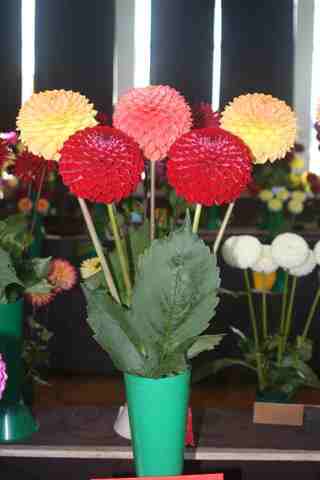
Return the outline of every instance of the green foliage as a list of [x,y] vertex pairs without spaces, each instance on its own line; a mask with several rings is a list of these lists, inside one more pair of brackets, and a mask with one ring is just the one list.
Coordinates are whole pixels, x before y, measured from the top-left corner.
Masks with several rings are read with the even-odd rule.
[[220,285],[219,271],[216,264],[216,259],[204,242],[191,232],[190,220],[183,227],[166,238],[152,242],[151,247],[139,257],[140,250],[145,250],[145,242],[134,241],[135,248],[139,243],[139,248],[135,249],[134,262],[136,273],[131,309],[116,305],[107,297],[105,288],[90,289],[87,284],[83,287],[86,296],[88,308],[88,321],[95,334],[96,341],[108,352],[119,369],[147,377],[156,378],[176,374],[188,368],[188,354],[192,357],[205,350],[214,348],[221,339],[216,336],[199,337],[208,327],[218,302],[217,291]]
[[24,292],[29,293],[49,293],[53,287],[48,283],[47,278],[51,258],[41,259],[29,259],[25,256],[25,252],[32,241],[32,237],[28,232],[28,227],[25,215],[13,215],[0,222],[0,303],[8,303],[15,302]]
[[[320,381],[316,375],[306,362],[310,360],[312,355],[312,342],[308,339],[304,339],[298,336],[295,343],[287,343],[283,358],[280,364],[278,363],[277,356],[279,337],[276,335],[268,337],[261,342],[260,349],[262,362],[263,374],[266,381],[265,391],[283,392],[290,398],[296,393],[298,389],[304,386],[315,388],[320,388]],[[257,372],[257,352],[254,341],[239,330],[232,327],[232,331],[238,338],[238,345],[244,358],[226,358],[213,361],[199,367],[193,376],[193,381],[200,381],[209,375],[214,374],[223,369],[232,366],[242,366],[251,370]]]

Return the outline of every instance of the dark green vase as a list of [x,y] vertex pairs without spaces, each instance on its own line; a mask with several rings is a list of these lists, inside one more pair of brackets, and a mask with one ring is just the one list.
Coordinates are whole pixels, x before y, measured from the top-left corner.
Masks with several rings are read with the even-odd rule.
[[37,424],[31,414],[30,410],[24,403],[22,397],[23,381],[24,371],[22,359],[23,335],[23,299],[13,304],[0,304],[0,351],[6,364],[7,373],[8,377],[4,394],[0,402],[0,442],[17,442],[26,439],[32,435],[38,428]]
[[292,403],[292,399],[285,392],[279,391],[269,390],[265,390],[267,391],[260,392],[258,391],[256,395],[256,401],[258,402],[271,403]]
[[184,454],[184,446],[190,386],[190,370],[179,375],[157,379],[153,379],[125,374],[125,382],[131,431],[136,472],[137,476],[164,476],[179,475],[183,472]]
[[32,258],[41,257],[44,237],[43,230],[43,218],[40,214],[36,213],[35,212],[36,217],[35,221],[34,234],[34,238],[29,248],[29,256]]

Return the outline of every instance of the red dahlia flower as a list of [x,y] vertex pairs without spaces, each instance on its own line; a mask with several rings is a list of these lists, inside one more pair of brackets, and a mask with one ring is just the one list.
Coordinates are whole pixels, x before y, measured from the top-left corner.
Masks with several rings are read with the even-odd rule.
[[205,102],[200,102],[199,104],[195,104],[192,108],[193,122],[193,127],[198,129],[199,128],[217,128],[220,126],[220,122],[221,114],[218,112],[213,110],[210,104]]
[[73,135],[65,142],[61,152],[61,157],[59,163],[59,170],[65,184],[74,195],[94,202],[105,203],[118,202],[122,199],[127,197],[136,190],[137,186],[140,181],[144,166],[143,156],[136,142],[119,130],[102,125],[82,130]]
[[215,204],[219,205],[234,201],[246,187],[251,179],[252,160],[249,149],[239,138],[232,134],[219,128],[213,129],[202,129],[194,130],[180,138],[170,149],[167,169],[169,183],[175,188],[177,195],[182,197],[190,203],[198,203],[208,206]]
[[14,173],[22,182],[29,183],[34,183],[37,188],[39,187],[43,173],[43,169],[46,168],[46,177],[51,172],[55,170],[56,166],[56,162],[52,161],[48,161],[41,157],[33,154],[29,151],[25,150],[16,157],[14,167]]

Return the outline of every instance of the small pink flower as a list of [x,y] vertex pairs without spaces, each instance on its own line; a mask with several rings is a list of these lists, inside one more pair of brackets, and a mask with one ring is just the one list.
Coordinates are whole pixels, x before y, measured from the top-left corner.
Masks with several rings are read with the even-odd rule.
[[7,380],[6,365],[1,354],[0,355],[0,399],[2,398],[4,390],[5,390]]
[[63,291],[70,290],[74,287],[77,281],[77,274],[76,270],[71,263],[66,260],[60,259],[56,259],[51,262],[49,275],[48,276],[48,280],[55,288],[55,292],[59,292]]

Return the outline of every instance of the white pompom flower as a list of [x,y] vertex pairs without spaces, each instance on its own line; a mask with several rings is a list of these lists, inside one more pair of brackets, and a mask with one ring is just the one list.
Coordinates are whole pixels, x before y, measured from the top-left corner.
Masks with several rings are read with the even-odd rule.
[[233,256],[233,252],[234,244],[236,240],[237,237],[233,236],[230,236],[224,243],[221,250],[222,256],[224,260],[229,266],[234,267],[236,266]]
[[305,276],[311,274],[317,265],[316,258],[314,253],[311,249],[307,258],[305,262],[299,267],[291,268],[289,271],[290,274],[294,276],[299,277]]
[[289,270],[300,266],[306,261],[309,254],[309,249],[308,245],[304,239],[300,236],[296,234],[292,233],[285,233],[277,236],[273,241],[271,245],[271,250],[272,256],[275,262],[276,263],[285,270]]
[[243,235],[235,237],[235,239],[232,244],[232,261],[237,268],[244,269],[252,268],[252,267],[258,260],[261,254],[262,250],[262,245],[258,239],[253,236],[247,235]]
[[260,257],[259,257],[257,262],[252,266],[252,270],[255,272],[261,272],[259,273],[269,274],[275,272],[278,268],[279,266],[275,261],[272,256],[271,250],[271,246],[269,245],[262,245],[262,251]]
[[315,245],[313,250],[317,264],[320,265],[320,239]]

